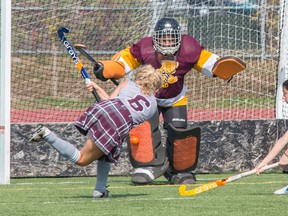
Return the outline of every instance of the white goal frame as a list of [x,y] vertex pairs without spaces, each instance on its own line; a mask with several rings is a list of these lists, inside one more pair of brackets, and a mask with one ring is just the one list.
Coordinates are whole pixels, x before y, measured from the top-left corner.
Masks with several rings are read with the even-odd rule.
[[282,98],[283,96],[282,87],[282,83],[286,80],[288,79],[288,38],[287,40],[288,34],[288,1],[281,1],[281,19],[282,17],[280,24],[282,27],[280,46],[280,58],[279,62],[278,83],[277,91],[276,104],[276,119],[288,119],[288,106],[284,101]]
[[0,72],[0,184],[10,184],[10,92],[11,70],[11,0],[2,0],[1,3],[1,39],[1,53],[0,57],[1,61]]

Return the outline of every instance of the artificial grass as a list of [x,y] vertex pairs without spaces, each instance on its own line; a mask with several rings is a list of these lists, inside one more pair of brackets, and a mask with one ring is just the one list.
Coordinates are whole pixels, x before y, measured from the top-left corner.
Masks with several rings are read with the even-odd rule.
[[[19,178],[11,179],[11,184],[5,185],[0,185],[0,211],[2,216],[40,215],[79,216],[93,215],[110,216],[166,216],[191,215],[196,216],[200,215],[211,216],[219,215],[223,216],[227,215],[240,216],[287,215],[287,209],[288,195],[273,195],[274,191],[288,184],[287,175],[280,173],[265,173],[258,176],[254,175],[225,185],[194,196],[184,197],[180,196],[178,192],[178,185],[171,185],[162,177],[156,180],[152,184],[140,186],[132,185],[129,176],[109,176],[109,189],[112,194],[112,198],[98,199],[90,198],[95,184],[95,177],[55,178]],[[211,181],[229,176],[234,174],[197,174],[197,184],[188,186],[188,190],[200,185]]]

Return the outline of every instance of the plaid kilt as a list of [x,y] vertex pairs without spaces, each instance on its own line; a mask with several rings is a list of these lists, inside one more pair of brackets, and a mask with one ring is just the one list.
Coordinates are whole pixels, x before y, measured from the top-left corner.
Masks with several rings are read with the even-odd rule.
[[122,147],[122,143],[127,136],[130,130],[133,126],[133,121],[131,115],[129,111],[119,99],[115,99],[111,100],[105,100],[101,101],[90,106],[79,118],[75,123],[76,128],[80,131],[80,133],[86,136],[88,132],[91,134],[97,147],[102,150],[105,156],[113,163],[118,161]]

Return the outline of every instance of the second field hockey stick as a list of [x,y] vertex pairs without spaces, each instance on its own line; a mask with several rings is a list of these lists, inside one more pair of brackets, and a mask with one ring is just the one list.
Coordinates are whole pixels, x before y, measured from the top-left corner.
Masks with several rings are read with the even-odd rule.
[[[82,54],[98,68],[103,67],[103,66],[98,63],[89,53],[85,50],[86,46],[82,44],[75,44],[74,47]],[[115,80],[116,79],[111,78],[110,80],[117,86],[120,84]]]
[[[256,173],[256,169],[255,169],[235,175],[227,178],[221,179],[205,184],[202,185],[198,187],[194,188],[190,190],[186,190],[186,185],[180,185],[179,188],[179,194],[182,196],[191,196],[196,195],[203,192],[213,189],[217,187],[225,185],[225,184],[248,176]],[[262,171],[277,167],[279,165],[278,162],[266,166],[261,169]]]
[[[72,45],[69,41],[65,36],[64,33],[69,33],[69,32],[68,28],[64,27],[59,27],[57,32],[60,39],[62,43],[66,48],[68,53],[71,57],[78,70],[80,71],[82,76],[85,80],[86,84],[89,84],[91,81],[82,63],[78,57]],[[101,100],[98,94],[97,93],[95,88],[94,87],[92,93],[96,100],[96,101],[100,101]]]

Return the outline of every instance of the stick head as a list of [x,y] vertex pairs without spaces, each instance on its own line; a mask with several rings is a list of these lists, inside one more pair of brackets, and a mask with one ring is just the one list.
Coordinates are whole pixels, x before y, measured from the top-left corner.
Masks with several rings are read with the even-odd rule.
[[186,185],[180,185],[178,189],[180,195],[183,196],[187,195],[186,188],[187,188]]
[[57,31],[58,35],[61,39],[64,37],[64,33],[69,33],[69,29],[65,27],[59,27]]
[[74,46],[77,50],[81,48],[86,48],[86,46],[82,44],[74,44]]

